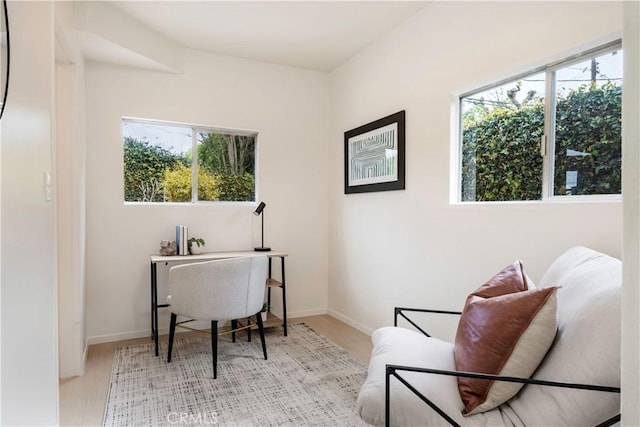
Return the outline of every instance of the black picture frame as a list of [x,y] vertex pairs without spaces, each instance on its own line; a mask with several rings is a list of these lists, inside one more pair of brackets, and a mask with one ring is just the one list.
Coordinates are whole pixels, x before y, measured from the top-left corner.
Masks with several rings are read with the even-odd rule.
[[405,110],[398,112],[351,130],[344,133],[344,194],[399,190],[405,190]]

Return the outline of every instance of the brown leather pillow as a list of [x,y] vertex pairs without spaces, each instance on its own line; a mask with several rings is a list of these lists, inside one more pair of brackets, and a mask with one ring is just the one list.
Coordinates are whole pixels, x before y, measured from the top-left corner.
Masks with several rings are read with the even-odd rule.
[[[483,373],[526,378],[530,377],[543,359],[554,340],[557,329],[556,309],[557,311],[556,287],[530,289],[521,261],[516,261],[501,271],[479,288],[468,296],[458,327],[455,342],[455,354],[456,370],[461,371]],[[518,383],[475,379],[458,377],[459,391],[464,404],[463,415],[471,415],[492,409],[507,401],[517,393],[523,385]]]

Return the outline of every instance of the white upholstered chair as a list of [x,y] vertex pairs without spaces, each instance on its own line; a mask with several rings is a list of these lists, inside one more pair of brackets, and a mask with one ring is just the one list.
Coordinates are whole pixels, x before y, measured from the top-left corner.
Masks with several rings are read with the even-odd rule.
[[[557,333],[554,343],[532,376],[524,378],[495,376],[495,381],[527,383],[516,395],[496,408],[468,416],[461,414],[466,404],[462,401],[457,378],[470,373],[456,371],[455,345],[405,327],[382,327],[372,334],[373,348],[366,380],[361,389],[356,404],[356,410],[362,419],[371,425],[416,426],[432,426],[455,425],[467,427],[484,426],[607,426],[619,424],[620,416],[621,304],[622,264],[620,260],[584,247],[574,247],[559,256],[536,284],[536,288],[559,287],[557,298]],[[421,310],[397,308],[394,315],[409,320],[402,312]],[[422,310],[436,314],[462,314],[450,311]]]
[[218,321],[231,321],[235,325],[237,319],[255,316],[259,330],[265,361],[267,356],[262,319],[260,315],[263,305],[267,275],[267,256],[259,256],[227,259],[181,265],[170,268],[169,276],[170,295],[168,301],[170,305],[171,317],[168,351],[168,362],[171,362],[173,342],[176,326],[183,322],[177,322],[177,316],[183,316],[193,320],[206,320],[211,322],[211,333],[213,364],[213,378],[217,378]]

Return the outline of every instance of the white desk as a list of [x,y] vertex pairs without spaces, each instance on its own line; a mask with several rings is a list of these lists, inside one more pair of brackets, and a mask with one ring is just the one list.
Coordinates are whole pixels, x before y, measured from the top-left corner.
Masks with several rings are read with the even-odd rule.
[[[266,283],[268,291],[268,305],[271,306],[271,287],[279,287],[282,291],[283,321],[284,336],[287,336],[286,294],[285,267],[285,258],[289,254],[282,252],[271,251],[267,252],[243,251],[234,251],[230,252],[210,252],[197,255],[177,256],[163,256],[155,254],[150,256],[151,298],[151,328],[152,338],[155,344],[155,355],[159,356],[158,335],[158,308],[168,307],[170,304],[157,304],[157,263],[163,263],[168,264],[174,262],[186,263],[201,262],[219,259],[246,257],[260,255],[264,255],[268,257],[268,278]],[[281,282],[272,278],[272,258],[280,258],[281,264]]]

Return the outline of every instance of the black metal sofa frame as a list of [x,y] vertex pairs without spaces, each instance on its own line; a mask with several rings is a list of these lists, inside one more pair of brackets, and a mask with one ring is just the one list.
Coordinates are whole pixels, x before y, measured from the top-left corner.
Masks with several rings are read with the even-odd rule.
[[[441,370],[386,364],[385,393],[385,426],[390,427],[390,403],[391,399],[390,380],[393,376],[452,426],[461,427],[454,420],[434,403],[412,386],[399,372],[416,372],[428,374],[473,378],[509,382],[564,388],[577,389],[613,393],[621,393],[621,388],[586,384],[570,383],[524,378],[502,376],[470,372]],[[398,316],[402,317],[410,324],[427,337],[431,336],[412,320],[403,312],[413,312],[456,315],[463,314],[457,311],[436,310],[402,307],[395,307],[394,312],[394,327],[398,327]],[[620,421],[622,415],[618,414],[595,426],[600,427],[610,426]]]

